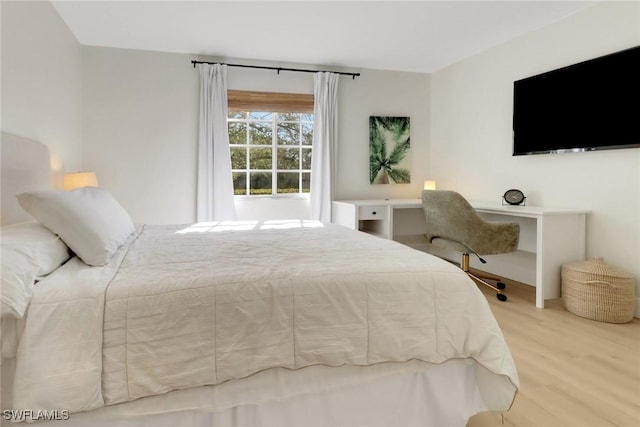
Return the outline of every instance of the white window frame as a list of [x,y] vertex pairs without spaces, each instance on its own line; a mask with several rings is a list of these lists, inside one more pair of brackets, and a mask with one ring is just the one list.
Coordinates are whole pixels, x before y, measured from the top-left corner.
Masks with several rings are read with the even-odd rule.
[[[308,169],[302,168],[302,154],[303,150],[308,150],[313,153],[311,144],[303,144],[303,125],[309,125],[313,128],[313,120],[304,120],[300,119],[294,122],[288,120],[281,122],[278,121],[278,114],[294,114],[311,115],[313,118],[313,113],[299,112],[293,111],[289,112],[261,111],[230,111],[230,113],[236,113],[240,112],[246,115],[244,118],[228,118],[228,123],[236,123],[238,122],[246,124],[246,139],[245,144],[233,144],[230,142],[230,148],[246,148],[246,164],[248,167],[244,169],[232,169],[232,173],[246,173],[246,194],[242,195],[234,195],[234,198],[241,199],[270,198],[297,198],[308,199],[310,195],[310,189],[306,192],[302,191],[303,182],[302,178],[304,173],[311,173],[311,164]],[[272,139],[271,144],[250,144],[250,124],[251,123],[266,123],[271,122],[272,134]],[[272,194],[250,194],[251,173],[259,173],[264,172],[271,173],[272,189]],[[253,148],[268,148],[272,150],[272,165],[271,169],[251,169],[250,156],[250,150]],[[278,169],[277,164],[277,158],[278,148],[298,149],[300,161],[298,169]],[[298,144],[278,144],[278,140],[277,127],[278,123],[299,123]],[[294,193],[277,193],[277,175],[279,172],[284,173],[297,173],[299,177],[298,184],[298,192]],[[251,113],[268,113],[272,115],[271,120],[268,120],[251,118]]]

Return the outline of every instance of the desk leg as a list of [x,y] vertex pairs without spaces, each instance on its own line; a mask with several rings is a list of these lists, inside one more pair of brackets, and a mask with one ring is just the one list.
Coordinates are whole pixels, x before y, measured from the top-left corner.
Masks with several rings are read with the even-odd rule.
[[545,280],[544,270],[545,266],[544,251],[545,245],[543,222],[543,218],[538,216],[536,227],[536,284],[535,282],[536,290],[536,308],[544,308]]
[[536,268],[536,307],[544,309],[544,300],[549,299],[561,297],[561,268],[564,263],[583,260],[585,256],[585,214],[568,214],[541,217],[537,219]]
[[393,240],[394,234],[394,210],[393,208],[390,204],[387,208],[387,223],[385,229],[386,227],[387,238],[391,240]]

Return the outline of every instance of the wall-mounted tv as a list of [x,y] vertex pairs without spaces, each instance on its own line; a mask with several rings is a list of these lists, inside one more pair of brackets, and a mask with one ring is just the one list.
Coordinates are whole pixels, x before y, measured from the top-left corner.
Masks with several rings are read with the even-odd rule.
[[628,49],[520,80],[514,82],[513,120],[513,156],[521,155],[640,147],[640,46]]

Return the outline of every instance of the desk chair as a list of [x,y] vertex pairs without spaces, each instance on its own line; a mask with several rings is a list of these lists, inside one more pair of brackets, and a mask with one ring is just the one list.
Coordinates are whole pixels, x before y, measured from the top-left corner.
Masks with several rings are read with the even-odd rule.
[[[426,217],[426,231],[425,236],[434,246],[457,251],[462,253],[462,260],[460,266],[469,276],[478,283],[489,287],[497,292],[496,296],[501,301],[507,301],[507,296],[501,292],[506,287],[499,277],[487,275],[477,275],[469,271],[469,253],[475,254],[482,263],[487,263],[480,255],[488,255],[512,252],[517,249],[519,238],[519,224],[506,222],[493,222],[485,220],[475,210],[459,193],[453,191],[431,190],[424,190],[422,194],[423,209]],[[498,282],[495,286],[486,280],[494,280]]]

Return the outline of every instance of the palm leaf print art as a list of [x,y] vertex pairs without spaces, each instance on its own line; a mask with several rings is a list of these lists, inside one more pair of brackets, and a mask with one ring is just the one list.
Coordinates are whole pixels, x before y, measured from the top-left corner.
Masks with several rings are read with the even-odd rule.
[[407,167],[409,163],[408,155],[410,148],[410,117],[396,117],[370,116],[369,121],[370,145],[370,184],[410,183],[410,172]]

